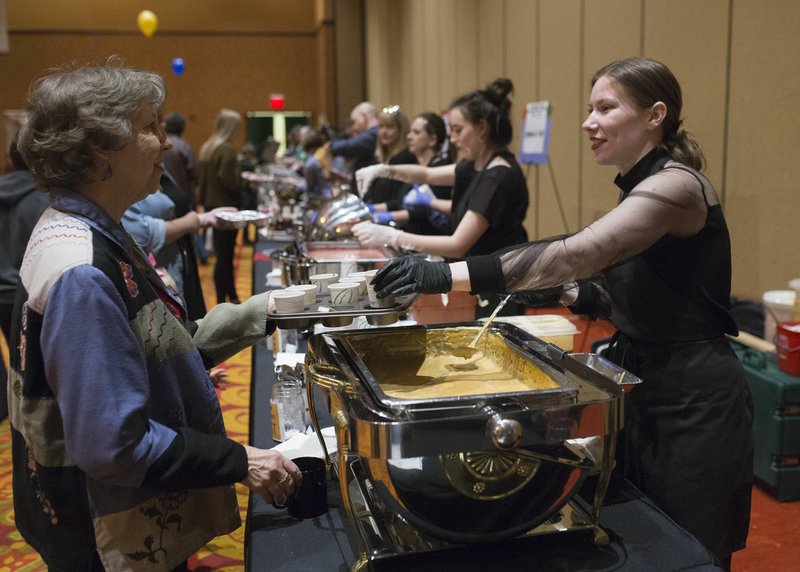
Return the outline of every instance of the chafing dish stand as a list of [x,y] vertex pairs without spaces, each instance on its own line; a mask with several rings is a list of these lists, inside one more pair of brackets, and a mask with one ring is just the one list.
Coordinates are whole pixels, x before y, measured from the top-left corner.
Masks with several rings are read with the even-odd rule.
[[[599,572],[648,570],[654,572],[681,570],[697,572],[720,572],[708,552],[690,535],[684,531],[626,482],[612,483],[600,515],[600,526],[608,533],[610,541],[606,546],[595,545],[591,534],[554,534],[516,538],[487,543],[459,545],[458,549],[410,553],[373,560],[368,567],[377,570],[412,570],[422,572],[452,568],[460,571],[515,570],[569,571],[590,570]],[[329,513],[313,519],[298,520],[264,502],[258,495],[250,494],[245,529],[245,569],[252,572],[345,571],[357,564],[362,544],[353,531],[337,483],[329,482]],[[272,354],[265,344],[259,344],[253,349],[250,433],[250,444],[265,448],[272,447],[269,396],[275,380]],[[262,292],[265,288],[261,277],[271,270],[271,260],[263,256],[255,259],[254,293]],[[320,408],[318,421],[324,426],[332,424],[332,418],[324,408]],[[591,512],[591,502],[576,496],[574,500],[584,512]],[[256,248],[256,252],[264,251],[276,245],[261,241]]]

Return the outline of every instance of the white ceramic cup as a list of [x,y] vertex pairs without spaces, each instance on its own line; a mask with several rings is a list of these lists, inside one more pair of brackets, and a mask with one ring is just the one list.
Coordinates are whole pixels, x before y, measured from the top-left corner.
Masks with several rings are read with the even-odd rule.
[[326,273],[322,274],[317,274],[309,276],[309,279],[312,284],[316,284],[318,286],[320,294],[328,294],[328,285],[336,282],[338,278],[338,274],[334,273]]
[[359,299],[364,299],[367,295],[367,277],[362,274],[364,273],[354,273],[339,279],[340,283],[344,282],[357,283],[359,286]]
[[274,291],[271,295],[271,299],[274,300],[276,313],[282,314],[301,313],[304,309],[305,293],[301,290],[292,290],[286,289]]
[[290,286],[285,290],[300,291],[305,293],[304,306],[309,307],[316,303],[316,296],[319,290],[318,284],[299,284]]
[[331,303],[334,307],[341,306],[353,306],[357,304],[359,299],[359,284],[354,282],[336,282],[338,283],[333,283],[328,286],[331,298]]

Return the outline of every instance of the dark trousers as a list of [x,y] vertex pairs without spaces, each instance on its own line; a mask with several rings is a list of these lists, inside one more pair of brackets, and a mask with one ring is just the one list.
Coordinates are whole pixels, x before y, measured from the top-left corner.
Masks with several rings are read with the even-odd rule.
[[[7,388],[7,370],[8,364],[4,363],[4,359],[0,359],[2,368],[0,371],[0,420],[5,419],[8,415]],[[12,316],[13,304],[0,303],[0,328],[1,328],[10,352],[12,351],[10,345],[10,333]]]
[[213,275],[217,297],[217,303],[221,303],[227,301],[238,301],[238,297],[236,293],[235,286],[233,265],[235,246],[238,230],[228,230],[214,229],[213,234],[213,239],[216,257],[216,261]]

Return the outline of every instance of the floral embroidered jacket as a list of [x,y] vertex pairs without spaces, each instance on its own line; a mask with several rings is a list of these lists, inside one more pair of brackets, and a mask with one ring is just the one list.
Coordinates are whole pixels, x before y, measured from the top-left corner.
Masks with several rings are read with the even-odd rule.
[[53,569],[88,570],[100,561],[106,570],[172,570],[215,536],[233,531],[241,524],[233,484],[246,476],[247,464],[243,447],[227,439],[216,395],[206,372],[210,360],[195,345],[194,324],[187,322],[180,301],[170,295],[129,235],[99,207],[74,192],[52,192],[51,203],[34,229],[21,270],[21,285],[16,299],[9,387],[14,467],[13,488],[17,528]]

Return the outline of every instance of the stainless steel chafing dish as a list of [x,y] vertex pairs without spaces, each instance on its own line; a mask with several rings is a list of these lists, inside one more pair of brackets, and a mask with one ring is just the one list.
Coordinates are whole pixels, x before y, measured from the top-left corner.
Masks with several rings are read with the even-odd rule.
[[310,283],[309,276],[319,273],[334,272],[343,276],[343,265],[352,272],[375,269],[397,254],[392,250],[386,247],[363,247],[355,240],[342,240],[340,241],[308,241],[300,243],[295,243],[283,249],[272,253],[272,257],[280,263],[282,282],[284,286]]
[[[494,324],[482,339],[477,356],[466,359],[453,354],[448,348],[469,343],[480,324],[460,324],[373,329],[361,332],[330,332],[310,337],[306,363],[312,418],[319,435],[313,386],[319,386],[335,422],[338,445],[336,464],[344,502],[361,546],[360,560],[356,567],[404,553],[445,549],[459,544],[571,530],[592,530],[597,544],[609,541],[599,524],[599,514],[612,468],[617,431],[622,427],[623,384],[639,382],[637,378],[592,354],[570,355],[510,324]],[[594,501],[589,511],[570,501],[589,475],[598,476]]]

